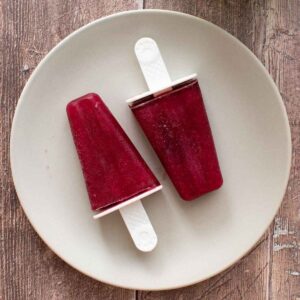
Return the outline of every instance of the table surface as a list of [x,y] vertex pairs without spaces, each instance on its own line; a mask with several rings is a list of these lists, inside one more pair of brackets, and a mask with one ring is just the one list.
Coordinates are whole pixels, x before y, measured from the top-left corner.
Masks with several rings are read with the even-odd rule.
[[[0,157],[0,216],[1,229],[0,262],[0,299],[167,299],[277,299],[281,300],[286,299],[300,300],[300,100],[300,4],[299,0],[172,0],[118,0],[114,1],[94,0],[0,0]],[[41,240],[32,228],[23,212],[16,195],[11,176],[9,162],[9,136],[14,110],[23,87],[33,70],[50,49],[71,32],[95,19],[120,11],[145,8],[155,8],[175,10],[201,17],[218,25],[235,36],[254,52],[267,68],[278,87],[286,106],[292,133],[293,151],[291,172],[286,194],[280,209],[274,221],[263,237],[247,255],[233,266],[222,273],[204,282],[178,290],[155,292],[126,290],[107,285],[86,277],[69,266],[54,254]]]

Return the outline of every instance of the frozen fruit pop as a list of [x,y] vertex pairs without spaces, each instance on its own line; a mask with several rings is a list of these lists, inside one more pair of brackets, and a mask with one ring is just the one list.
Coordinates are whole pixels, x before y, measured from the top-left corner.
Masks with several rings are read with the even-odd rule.
[[[92,209],[101,212],[94,217],[101,217],[117,209],[119,209],[126,224],[129,230],[134,229],[136,234],[136,228],[132,228],[148,220],[146,215],[142,208],[141,203],[136,201],[160,189],[160,184],[147,165],[115,118],[97,94],[90,93],[72,101],[67,105],[67,113],[73,137],[81,164],[86,185]],[[141,215],[141,219],[139,224],[134,224],[129,220],[132,213],[137,213]],[[142,224],[145,228],[140,228],[143,233],[147,228]]]
[[155,41],[149,38],[142,38],[137,43],[135,49],[138,60],[150,91],[141,95],[128,100],[131,109],[157,154],[181,197],[185,200],[192,200],[204,194],[219,188],[223,182],[210,126],[196,75],[192,75],[176,81],[172,83]]

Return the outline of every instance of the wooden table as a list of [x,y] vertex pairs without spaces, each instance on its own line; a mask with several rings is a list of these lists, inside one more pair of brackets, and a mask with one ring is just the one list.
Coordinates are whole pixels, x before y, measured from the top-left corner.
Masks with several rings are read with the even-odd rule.
[[[203,0],[199,1],[185,0],[152,0],[120,0],[116,1],[90,0],[0,0],[0,136],[1,140],[0,147],[1,254],[0,259],[0,299],[126,299],[258,299],[287,299],[300,300],[300,98],[300,0]],[[275,220],[262,238],[246,257],[224,272],[209,280],[183,289],[159,292],[150,292],[126,290],[100,283],[85,276],[73,269],[56,256],[41,240],[30,225],[21,208],[14,189],[9,166],[9,136],[14,110],[23,86],[36,66],[49,50],[71,32],[97,18],[120,11],[144,8],[160,8],[180,11],[201,17],[218,25],[235,36],[251,49],[267,68],[279,88],[287,109],[292,133],[293,145],[292,169],[286,195]]]

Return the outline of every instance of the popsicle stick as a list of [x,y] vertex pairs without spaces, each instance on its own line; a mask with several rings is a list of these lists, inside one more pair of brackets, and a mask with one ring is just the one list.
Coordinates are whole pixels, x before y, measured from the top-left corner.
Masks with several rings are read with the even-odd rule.
[[133,240],[135,245],[140,251],[147,252],[152,251],[155,247],[157,243],[157,237],[155,232],[150,221],[146,212],[140,200],[130,205],[122,208],[121,207],[120,212],[130,234]]
[[93,216],[94,219],[97,219],[109,214],[114,211],[119,210],[121,215],[135,245],[139,250],[144,252],[148,252],[152,251],[155,247],[158,239],[151,223],[141,201],[140,200],[162,189],[162,184],[146,192],[139,195],[128,200],[103,211]]
[[171,79],[161,55],[160,51],[156,43],[153,39],[147,37],[143,37],[136,42],[135,47],[135,52],[145,79],[149,89],[151,91],[159,90],[171,85]]

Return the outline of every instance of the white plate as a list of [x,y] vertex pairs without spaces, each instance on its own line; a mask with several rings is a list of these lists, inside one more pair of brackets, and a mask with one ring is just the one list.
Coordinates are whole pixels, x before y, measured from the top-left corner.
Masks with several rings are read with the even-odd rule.
[[[291,157],[291,138],[285,109],[278,90],[262,65],[249,50],[229,34],[208,22],[188,15],[165,11],[134,11],[119,14],[98,20],[73,33],[52,50],[38,66],[25,87],[18,104],[12,128],[11,145],[11,159],[14,182],[23,208],[34,228],[51,249],[64,260],[75,268],[92,277],[107,283],[128,288],[157,290],[175,288],[195,283],[211,277],[234,263],[250,249],[265,231],[274,217],[284,195],[289,173]],[[186,75],[197,73],[204,97],[224,178],[224,187],[193,202],[184,202],[179,198],[124,101],[147,90],[133,50],[135,42],[142,36],[149,36],[157,41],[171,76],[174,80]],[[95,92],[100,94],[164,186],[163,191],[143,201],[158,235],[159,243],[153,253],[141,253],[134,247],[118,212],[97,221],[93,220],[79,163],[70,133],[65,108],[68,101],[89,92]]]

